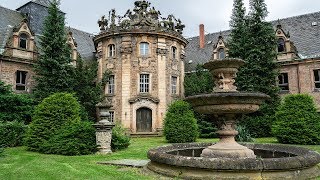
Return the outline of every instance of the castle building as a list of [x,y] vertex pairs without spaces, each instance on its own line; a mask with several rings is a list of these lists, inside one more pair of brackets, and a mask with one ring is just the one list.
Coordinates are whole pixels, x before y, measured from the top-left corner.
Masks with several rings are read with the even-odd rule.
[[[271,22],[274,28],[275,34],[278,40],[278,47],[275,49],[279,52],[276,61],[279,65],[280,74],[278,78],[278,84],[281,90],[280,92],[281,96],[300,93],[309,94],[314,97],[319,109],[320,109],[320,26],[320,12],[315,12],[298,16],[281,19]],[[190,72],[194,71],[197,64],[203,64],[211,59],[222,59],[228,56],[228,44],[227,44],[230,32],[229,30],[205,35],[203,25],[200,25],[200,29],[199,36],[190,38],[188,39],[189,43],[186,49],[186,58],[185,71]]]
[[96,46],[99,65],[98,76],[101,81],[106,71],[110,73],[108,82],[105,89],[105,95],[112,106],[110,111],[111,119],[120,121],[133,134],[156,134],[162,131],[163,121],[168,106],[173,100],[183,98],[184,90],[184,65],[185,47],[188,41],[182,37],[182,31],[184,27],[180,20],[171,15],[165,18],[160,17],[160,12],[153,7],[151,9],[149,1],[135,1],[133,10],[128,10],[124,16],[117,16],[115,10],[110,11],[109,19],[105,19],[104,15],[99,22],[101,32],[93,38]]
[[[34,77],[33,66],[37,59],[40,52],[38,45],[39,38],[42,32],[44,20],[48,13],[48,7],[50,3],[50,0],[33,0],[14,10],[11,10],[0,6],[0,80],[3,81],[7,84],[12,85],[13,90],[17,93],[31,93],[34,85]],[[68,43],[72,50],[71,58],[75,61],[79,55],[82,59],[90,61],[95,60],[95,48],[92,39],[93,35],[70,27],[66,27],[66,31],[68,32]],[[63,15],[66,13],[59,12]]]

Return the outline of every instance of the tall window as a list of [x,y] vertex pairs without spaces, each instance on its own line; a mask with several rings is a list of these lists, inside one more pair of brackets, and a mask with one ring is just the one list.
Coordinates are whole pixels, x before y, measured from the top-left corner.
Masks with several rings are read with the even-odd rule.
[[225,57],[225,50],[222,48],[221,47],[218,51],[218,59],[224,59]]
[[115,86],[114,75],[110,75],[109,79],[108,77],[107,90],[108,94],[114,94]]
[[289,89],[288,77],[288,73],[281,73],[278,77],[279,83],[279,87],[280,87],[282,91],[288,91]]
[[285,52],[285,42],[283,38],[279,38],[278,41],[278,52],[280,53],[281,52]]
[[26,82],[27,72],[23,71],[17,71],[16,74],[16,90],[22,91],[26,91]]
[[177,94],[177,77],[173,76],[172,75],[171,84],[171,93],[173,94]]
[[20,33],[19,42],[19,47],[23,49],[27,49],[27,47],[28,35],[24,34],[23,32],[21,35]]
[[175,59],[177,58],[177,48],[176,47],[172,47],[171,52],[172,50],[172,58]]
[[141,43],[140,44],[140,55],[145,56],[149,55],[149,43],[143,42]]
[[115,47],[115,45],[114,44],[110,44],[109,46],[108,44],[108,57],[114,57],[115,55],[115,50],[116,52]]
[[141,74],[140,77],[140,93],[148,93],[149,91],[149,74]]
[[114,111],[109,111],[110,115],[109,120],[110,122],[114,122]]
[[314,79],[315,87],[316,89],[320,89],[320,69],[316,69],[318,70],[314,70]]

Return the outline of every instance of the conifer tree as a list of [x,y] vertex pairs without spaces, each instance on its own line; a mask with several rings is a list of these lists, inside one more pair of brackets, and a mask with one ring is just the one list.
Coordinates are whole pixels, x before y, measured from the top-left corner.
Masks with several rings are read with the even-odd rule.
[[[275,33],[271,24],[271,23],[265,21],[265,18],[268,14],[266,5],[264,0],[250,0],[250,10],[249,15],[245,16],[242,9],[243,4],[241,0],[235,0],[235,5],[231,23],[232,30],[231,35],[230,57],[239,57],[245,60],[246,64],[242,67],[240,69],[237,75],[237,85],[240,91],[246,91],[261,92],[269,95],[271,99],[266,101],[259,111],[251,115],[252,116],[244,121],[245,125],[253,132],[255,136],[267,136],[271,135],[271,125],[274,118],[275,111],[279,104],[279,98],[278,94],[279,90],[276,84],[276,79],[278,75],[276,60],[277,56],[276,49],[276,40]],[[244,21],[240,21],[243,16]]]
[[67,37],[65,29],[65,18],[59,10],[59,5],[57,0],[53,0],[50,5],[48,9],[48,15],[45,20],[42,35],[40,38],[40,55],[37,63],[35,66],[35,71],[37,74],[36,81],[36,85],[34,90],[34,94],[37,100],[39,101],[52,94],[56,92],[72,92],[74,81],[74,68],[70,65],[71,59],[70,55],[71,51],[67,43]]

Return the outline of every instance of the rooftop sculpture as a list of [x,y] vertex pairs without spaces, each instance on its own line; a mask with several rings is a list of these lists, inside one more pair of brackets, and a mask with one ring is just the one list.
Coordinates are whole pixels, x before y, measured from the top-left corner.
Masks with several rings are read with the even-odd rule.
[[115,9],[109,10],[109,15],[107,19],[106,16],[102,16],[98,23],[101,33],[107,32],[122,31],[130,31],[136,29],[141,29],[146,31],[150,31],[169,32],[176,33],[181,35],[185,26],[181,21],[181,20],[176,18],[175,16],[171,14],[166,17],[161,17],[161,12],[150,6],[152,4],[145,0],[141,0],[139,1],[135,1],[133,10],[129,9],[123,16],[117,15]]

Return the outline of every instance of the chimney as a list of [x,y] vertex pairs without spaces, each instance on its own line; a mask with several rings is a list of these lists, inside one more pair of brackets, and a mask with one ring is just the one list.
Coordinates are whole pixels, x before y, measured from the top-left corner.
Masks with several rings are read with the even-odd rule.
[[199,27],[199,34],[200,32],[199,39],[199,44],[201,49],[203,49],[205,46],[205,39],[204,28],[204,24],[200,24]]

